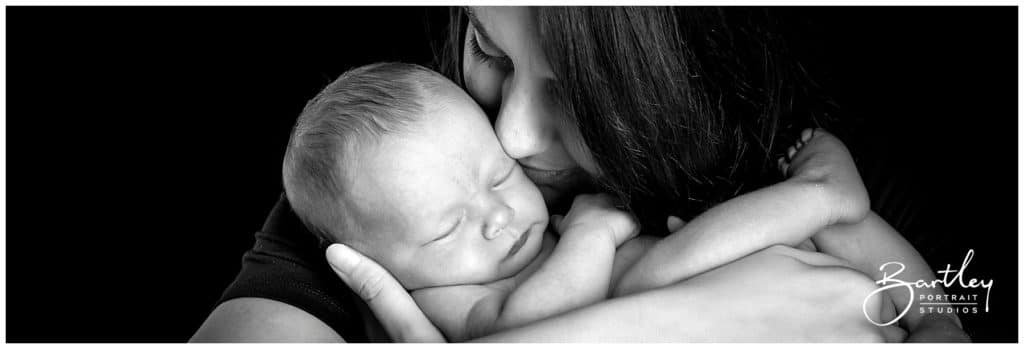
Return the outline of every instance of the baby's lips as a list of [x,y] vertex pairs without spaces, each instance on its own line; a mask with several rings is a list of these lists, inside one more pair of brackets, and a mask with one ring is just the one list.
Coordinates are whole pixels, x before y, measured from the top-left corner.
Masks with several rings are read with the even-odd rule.
[[529,231],[524,231],[526,232],[521,233],[519,238],[511,248],[506,256],[508,258],[516,254],[525,244],[529,238]]

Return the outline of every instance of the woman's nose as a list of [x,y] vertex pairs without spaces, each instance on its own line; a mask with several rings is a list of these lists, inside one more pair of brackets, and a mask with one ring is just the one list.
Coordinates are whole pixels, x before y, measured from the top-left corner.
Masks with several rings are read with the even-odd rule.
[[547,102],[550,98],[546,92],[546,79],[523,79],[511,78],[506,80],[502,90],[503,94],[501,107],[495,122],[495,132],[503,148],[510,157],[517,159],[521,159],[545,152],[552,144],[556,135],[555,122],[551,108]]
[[511,222],[514,216],[514,210],[506,204],[499,204],[492,208],[485,219],[483,229],[484,237],[489,240],[494,239],[501,235]]

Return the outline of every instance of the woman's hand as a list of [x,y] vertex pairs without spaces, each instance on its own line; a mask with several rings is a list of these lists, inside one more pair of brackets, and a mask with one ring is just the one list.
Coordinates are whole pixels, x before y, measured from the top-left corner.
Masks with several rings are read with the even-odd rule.
[[327,249],[326,254],[328,262],[339,277],[364,300],[393,340],[397,342],[445,342],[443,335],[427,318],[408,293],[393,276],[377,263],[345,245],[333,244]]
[[911,331],[906,341],[910,343],[967,343],[972,342],[970,338],[954,318],[940,314],[928,314],[923,317],[917,327]]

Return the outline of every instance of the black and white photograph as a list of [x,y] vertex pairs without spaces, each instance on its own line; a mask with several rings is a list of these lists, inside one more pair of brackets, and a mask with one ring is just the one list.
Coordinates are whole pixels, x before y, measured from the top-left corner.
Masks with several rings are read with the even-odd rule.
[[497,342],[510,343],[1019,343],[1019,9],[1014,3],[946,6],[787,5],[500,6],[454,3],[449,6],[349,5],[330,6],[5,6],[6,343],[280,343]]

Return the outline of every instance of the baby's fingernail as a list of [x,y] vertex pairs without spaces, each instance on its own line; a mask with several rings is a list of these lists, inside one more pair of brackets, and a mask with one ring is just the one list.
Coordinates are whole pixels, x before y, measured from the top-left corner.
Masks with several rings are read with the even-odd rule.
[[329,264],[334,268],[340,272],[348,273],[358,262],[358,256],[347,246],[340,244],[331,244],[326,251],[326,256]]
[[679,229],[686,224],[683,220],[678,217],[674,216],[669,216],[667,220],[667,226],[670,231],[674,231]]

